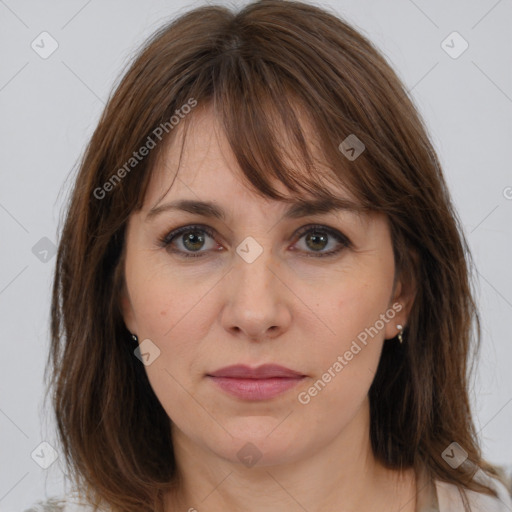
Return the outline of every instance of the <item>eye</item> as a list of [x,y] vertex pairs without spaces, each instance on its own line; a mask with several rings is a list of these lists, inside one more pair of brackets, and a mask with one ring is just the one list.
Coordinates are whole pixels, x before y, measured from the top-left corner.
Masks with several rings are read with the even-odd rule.
[[[214,241],[214,231],[207,226],[199,225],[189,225],[174,230],[160,239],[158,244],[170,251],[186,258],[193,257],[202,257],[212,250],[221,252],[222,248],[215,248],[215,243],[204,250],[208,238]],[[332,256],[338,253],[343,249],[351,246],[351,242],[348,238],[338,231],[328,227],[320,225],[309,225],[301,228],[294,236],[294,238],[304,239],[305,248],[304,251],[307,257],[321,257]],[[330,250],[326,251],[323,250],[330,245],[335,245]],[[309,252],[308,249],[314,249]]]
[[[160,240],[160,246],[166,248],[173,253],[177,253],[185,257],[203,257],[207,252],[199,250],[204,246],[205,242],[206,236],[212,239],[215,237],[212,229],[206,226],[198,225],[192,225],[190,226],[185,226],[172,231],[161,239]],[[181,247],[177,249],[173,246],[176,240]]]
[[[305,251],[306,257],[323,257],[332,256],[338,253],[343,249],[351,246],[350,240],[344,235],[338,231],[328,227],[320,225],[309,225],[301,228],[296,234],[300,240],[304,238],[304,242],[307,248],[312,248],[314,252]],[[320,252],[331,244],[335,247],[325,252]],[[335,244],[331,239],[334,239]]]

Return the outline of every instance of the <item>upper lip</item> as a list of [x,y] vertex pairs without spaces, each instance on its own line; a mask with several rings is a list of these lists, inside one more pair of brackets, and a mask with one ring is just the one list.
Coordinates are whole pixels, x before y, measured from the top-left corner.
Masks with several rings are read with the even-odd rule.
[[208,373],[208,376],[217,377],[237,378],[256,379],[262,379],[280,377],[296,378],[304,376],[303,374],[282,366],[274,364],[265,364],[255,368],[252,368],[246,365],[234,365],[222,368],[214,372]]

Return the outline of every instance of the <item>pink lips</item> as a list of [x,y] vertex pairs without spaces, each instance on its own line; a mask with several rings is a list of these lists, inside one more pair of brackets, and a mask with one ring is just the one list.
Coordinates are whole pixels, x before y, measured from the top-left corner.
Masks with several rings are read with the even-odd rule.
[[223,368],[207,375],[215,384],[228,393],[239,398],[247,400],[262,400],[269,399],[276,396],[297,385],[305,376],[297,372],[279,365],[267,364],[254,369],[244,365],[236,365]]

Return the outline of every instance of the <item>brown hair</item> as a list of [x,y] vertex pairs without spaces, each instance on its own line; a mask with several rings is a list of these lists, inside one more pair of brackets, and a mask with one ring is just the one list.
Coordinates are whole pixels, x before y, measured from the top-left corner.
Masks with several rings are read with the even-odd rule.
[[[184,104],[213,105],[245,178],[259,194],[275,199],[284,199],[270,184],[276,178],[293,192],[305,191],[321,199],[332,195],[322,183],[298,115],[301,110],[314,128],[334,179],[352,192],[366,209],[385,213],[390,221],[397,275],[405,275],[416,284],[416,296],[405,328],[405,343],[385,342],[376,377],[370,389],[371,441],[375,457],[390,468],[426,467],[435,478],[484,493],[495,493],[472,479],[475,465],[496,476],[496,470],[482,459],[471,415],[468,395],[469,361],[480,340],[480,324],[470,285],[471,257],[436,155],[424,125],[398,77],[372,43],[346,23],[324,9],[294,1],[267,0],[251,3],[235,14],[222,6],[205,6],[188,12],[159,29],[146,43],[112,94],[80,163],[59,244],[52,299],[51,348],[48,360],[58,432],[74,482],[95,503],[105,502],[115,511],[150,511],[161,505],[162,493],[177,482],[170,432],[170,420],[154,393],[141,363],[134,355],[119,307],[125,227],[130,214],[141,207],[154,164],[175,133],[169,121]],[[453,471],[441,454],[453,441],[465,448],[470,462]],[[284,148],[277,139],[287,134],[306,172],[297,173],[284,163]],[[352,161],[338,147],[351,133],[364,143],[365,150]],[[134,153],[157,134],[163,135],[146,157],[126,168]],[[281,120],[286,132],[277,131],[274,119]],[[180,123],[184,130],[193,112]]]

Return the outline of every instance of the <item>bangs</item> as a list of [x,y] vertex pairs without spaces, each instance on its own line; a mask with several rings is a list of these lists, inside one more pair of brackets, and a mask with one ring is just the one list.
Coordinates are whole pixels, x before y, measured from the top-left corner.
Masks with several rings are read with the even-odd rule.
[[[326,210],[331,203],[346,200],[354,211],[361,212],[380,209],[375,203],[367,200],[359,188],[356,171],[364,166],[362,157],[360,165],[345,158],[338,148],[338,138],[332,134],[340,131],[340,127],[326,129],[325,117],[315,115],[313,107],[290,78],[283,78],[283,72],[262,59],[255,58],[248,60],[238,55],[224,54],[209,66],[202,69],[193,86],[182,92],[175,104],[184,104],[191,97],[199,99],[194,112],[185,118],[180,128],[183,132],[181,139],[180,163],[187,135],[194,117],[201,109],[210,109],[221,127],[241,171],[240,176],[260,197],[295,203],[312,198],[326,202]],[[291,197],[278,191],[275,182],[281,183],[291,193]],[[162,146],[168,146],[179,133],[170,133]],[[171,187],[170,187],[161,195],[162,199]]]
[[270,183],[274,180],[281,182],[286,188],[295,193],[305,192],[315,196],[321,195],[327,197],[331,195],[329,189],[323,184],[326,179],[333,178],[333,172],[326,172],[325,167],[331,168],[332,164],[323,158],[323,148],[318,139],[318,129],[306,121],[311,118],[297,95],[288,84],[283,84],[271,66],[261,60],[245,61],[241,58],[229,58],[223,60],[216,70],[218,75],[213,77],[214,86],[213,105],[215,114],[221,119],[227,139],[240,167],[247,178],[257,190],[266,196],[275,199],[285,199]]

